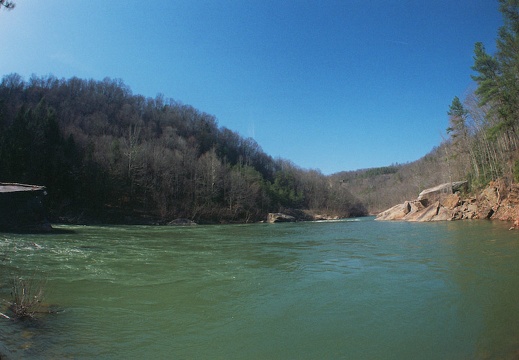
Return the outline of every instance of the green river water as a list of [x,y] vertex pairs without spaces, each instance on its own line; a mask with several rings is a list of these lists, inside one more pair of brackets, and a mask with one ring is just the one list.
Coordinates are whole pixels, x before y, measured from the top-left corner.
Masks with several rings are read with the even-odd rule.
[[16,276],[46,280],[46,301],[58,313],[43,316],[34,322],[15,322],[0,318],[0,339],[15,358],[74,359],[400,359],[516,359],[519,355],[519,231],[507,231],[510,224],[482,221],[428,223],[376,222],[372,217],[335,222],[178,227],[115,226],[59,226],[74,233],[47,235],[0,234],[0,299],[9,300],[9,280]]

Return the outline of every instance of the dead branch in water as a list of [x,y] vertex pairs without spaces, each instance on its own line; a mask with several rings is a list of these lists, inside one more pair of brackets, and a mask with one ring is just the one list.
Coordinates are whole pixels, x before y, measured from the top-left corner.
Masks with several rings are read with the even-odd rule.
[[13,279],[12,283],[11,300],[9,308],[18,319],[31,319],[35,318],[35,314],[40,312],[41,306],[44,296],[44,288],[45,282],[36,280],[26,280],[18,277]]

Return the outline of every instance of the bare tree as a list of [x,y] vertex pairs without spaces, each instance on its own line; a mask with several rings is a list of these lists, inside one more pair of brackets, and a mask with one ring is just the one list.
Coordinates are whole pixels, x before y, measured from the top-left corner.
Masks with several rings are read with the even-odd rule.
[[136,125],[134,126],[130,125],[128,132],[127,138],[125,140],[126,149],[124,154],[127,158],[127,168],[128,178],[130,182],[130,196],[132,196],[134,192],[135,178],[136,169],[138,166],[136,162],[136,157],[140,149],[140,143],[139,145],[140,137],[141,127]]

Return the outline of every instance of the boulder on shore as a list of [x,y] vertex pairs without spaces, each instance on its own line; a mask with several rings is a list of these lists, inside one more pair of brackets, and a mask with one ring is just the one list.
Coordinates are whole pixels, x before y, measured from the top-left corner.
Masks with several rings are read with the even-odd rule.
[[423,190],[418,196],[417,200],[422,202],[426,206],[427,206],[437,201],[441,201],[450,195],[459,191],[467,185],[467,181],[459,181],[453,182],[446,183],[430,188]]
[[191,226],[196,225],[198,224],[193,221],[185,218],[179,218],[173,220],[168,223],[167,224],[167,225],[172,226]]
[[267,217],[267,222],[270,223],[289,222],[295,222],[296,220],[297,219],[293,216],[281,213],[269,213]]

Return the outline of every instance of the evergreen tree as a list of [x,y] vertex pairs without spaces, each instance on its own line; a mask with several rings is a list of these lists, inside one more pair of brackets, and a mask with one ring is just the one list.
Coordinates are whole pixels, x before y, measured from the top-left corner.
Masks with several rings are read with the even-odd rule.
[[449,108],[449,112],[448,113],[450,121],[450,126],[447,130],[448,133],[451,133],[451,136],[454,138],[461,136],[467,136],[467,128],[465,122],[468,111],[464,109],[463,105],[460,100],[457,96],[455,96]]
[[498,121],[491,127],[492,134],[502,133],[507,135],[510,151],[517,147],[518,139],[516,130],[519,120],[519,0],[500,0],[500,10],[503,14],[504,24],[500,29],[497,44],[497,52],[495,56],[488,55],[482,43],[475,43],[474,66],[471,68],[479,74],[472,76],[478,85],[476,93],[480,98],[480,106],[490,105],[489,116],[496,116]]

